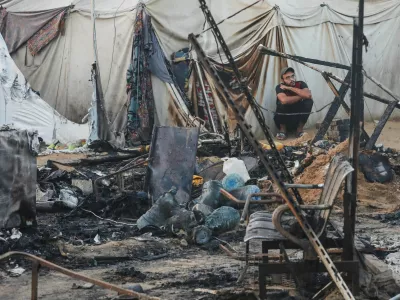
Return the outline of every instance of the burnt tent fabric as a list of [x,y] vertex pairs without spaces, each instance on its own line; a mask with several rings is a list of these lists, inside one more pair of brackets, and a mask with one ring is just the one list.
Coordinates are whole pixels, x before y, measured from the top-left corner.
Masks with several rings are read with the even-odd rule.
[[188,88],[190,72],[190,65],[189,48],[184,48],[175,52],[171,55],[172,61],[172,68],[173,74],[174,74],[178,85],[181,90],[186,92]]
[[149,141],[150,139],[154,123],[154,102],[151,78],[151,73],[149,67],[149,59],[151,52],[151,39],[145,37],[145,31],[149,30],[147,27],[151,26],[150,19],[145,15],[143,5],[138,5],[134,29],[134,35],[132,56],[132,60],[129,68],[127,72],[127,86],[129,102],[128,108],[126,138],[127,145],[142,141]]
[[171,64],[166,57],[161,47],[151,23],[151,17],[146,12],[143,4],[137,5],[137,11],[134,29],[132,60],[127,73],[127,88],[129,101],[127,119],[126,139],[127,143],[132,145],[141,142],[149,142],[154,124],[155,105],[152,84],[151,75],[155,76],[165,83],[177,86],[176,90],[187,106],[189,106],[190,102],[183,88],[179,86],[178,81],[174,74]]
[[21,131],[10,129],[6,127],[0,127],[0,158],[1,162],[0,167],[0,228],[10,228],[31,225],[35,222],[36,214],[36,180],[37,174],[36,159],[33,152],[33,145],[37,144],[37,137],[36,133],[32,133],[25,130]]

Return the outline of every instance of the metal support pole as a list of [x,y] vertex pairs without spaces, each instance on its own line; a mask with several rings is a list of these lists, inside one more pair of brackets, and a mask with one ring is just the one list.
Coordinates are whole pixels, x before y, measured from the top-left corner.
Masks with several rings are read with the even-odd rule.
[[349,148],[349,158],[354,171],[348,175],[346,180],[344,200],[344,234],[343,255],[343,259],[348,260],[353,260],[354,254],[354,242],[357,193],[357,178],[359,165],[360,134],[362,118],[360,112],[362,112],[364,104],[363,99],[363,79],[362,66],[363,32],[364,6],[364,0],[359,0],[359,18],[354,20],[353,48],[351,88],[351,110],[350,125]]
[[196,60],[195,62],[196,70],[200,83],[201,86],[204,99],[204,101],[209,119],[212,130],[213,133],[217,132],[216,129],[214,122],[214,120],[212,116],[210,106],[208,101],[208,97],[206,92],[203,79],[202,74],[198,61]]

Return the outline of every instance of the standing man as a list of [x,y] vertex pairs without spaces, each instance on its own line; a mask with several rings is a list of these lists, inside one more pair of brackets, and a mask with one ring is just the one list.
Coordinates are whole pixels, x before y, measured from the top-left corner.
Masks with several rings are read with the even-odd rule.
[[277,102],[277,107],[274,119],[275,123],[279,130],[276,136],[277,140],[285,140],[289,131],[296,131],[296,137],[301,137],[304,133],[303,128],[307,121],[313,105],[312,95],[306,83],[302,81],[296,81],[294,69],[290,67],[286,67],[281,70],[281,75],[282,83],[276,86]]

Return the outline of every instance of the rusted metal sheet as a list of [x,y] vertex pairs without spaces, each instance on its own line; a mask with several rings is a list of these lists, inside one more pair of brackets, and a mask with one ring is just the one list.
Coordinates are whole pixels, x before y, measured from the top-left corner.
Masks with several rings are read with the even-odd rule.
[[36,159],[33,152],[36,144],[38,146],[36,133],[31,133],[25,130],[21,131],[14,130],[4,126],[0,128],[0,228],[10,228],[33,224],[36,218],[36,180],[37,174]]
[[156,127],[153,133],[149,156],[149,162],[148,171],[146,179],[146,184],[148,187],[148,191],[153,203],[164,193],[170,190],[173,185],[177,188],[176,200],[180,203],[185,203],[190,200],[192,185],[192,180],[195,168],[197,147],[199,133],[199,129],[195,127],[190,128],[176,127]]

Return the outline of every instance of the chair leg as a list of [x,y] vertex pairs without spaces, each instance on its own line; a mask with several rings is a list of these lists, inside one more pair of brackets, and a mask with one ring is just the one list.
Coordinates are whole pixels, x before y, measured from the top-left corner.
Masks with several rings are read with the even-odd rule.
[[244,279],[244,278],[249,266],[248,264],[249,248],[249,241],[247,241],[246,244],[245,261],[245,265],[238,278],[237,283],[241,283]]
[[264,273],[264,267],[261,265],[259,265],[259,296],[261,300],[265,300],[266,298],[266,276]]
[[267,243],[264,241],[262,241],[262,254],[263,254],[267,254],[265,256],[263,255],[262,258],[262,262],[264,263],[268,263],[268,250]]
[[358,296],[360,294],[359,279],[359,269],[358,267],[356,271],[352,273],[352,292],[354,296]]
[[[264,272],[264,268],[267,267],[262,265],[262,264],[260,265],[259,266],[259,287],[260,299],[262,300],[266,299],[266,275]],[[267,243],[264,241],[262,241],[262,254],[268,254],[268,250]],[[268,263],[268,255],[263,255],[262,258],[262,263],[264,264]]]
[[237,280],[237,283],[242,283],[244,279],[244,278],[249,266],[247,263],[242,270]]

